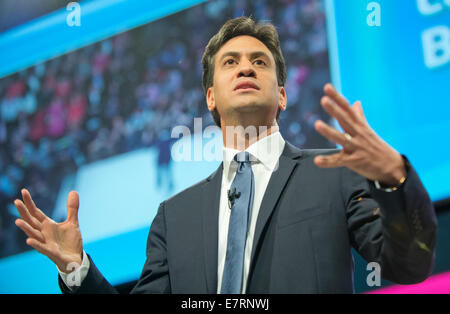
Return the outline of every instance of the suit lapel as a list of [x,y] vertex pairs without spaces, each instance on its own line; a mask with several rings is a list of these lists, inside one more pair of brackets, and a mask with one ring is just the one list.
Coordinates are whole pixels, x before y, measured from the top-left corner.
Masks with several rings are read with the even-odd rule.
[[[204,257],[205,260],[207,291],[213,294],[217,292],[218,243],[219,206],[223,171],[223,162],[216,171],[209,177],[203,187],[202,219],[203,225]],[[286,141],[284,150],[279,160],[278,169],[273,172],[265,192],[257,220],[251,256],[251,264],[249,278],[252,272],[254,256],[262,236],[263,231],[284,188],[292,172],[298,163],[297,159],[302,155],[302,151]]]
[[270,219],[271,215],[282,192],[291,174],[299,161],[295,160],[302,156],[302,151],[286,141],[284,149],[279,161],[278,169],[272,173],[271,177],[268,184],[262,201],[257,220],[254,237],[251,258],[251,262],[249,279],[251,275],[254,261],[254,256],[261,240],[262,234],[266,225]]
[[207,293],[215,294],[217,291],[217,278],[218,256],[218,223],[219,207],[223,168],[223,162],[216,171],[209,177],[203,187],[203,201],[202,208],[204,253],[206,272]]

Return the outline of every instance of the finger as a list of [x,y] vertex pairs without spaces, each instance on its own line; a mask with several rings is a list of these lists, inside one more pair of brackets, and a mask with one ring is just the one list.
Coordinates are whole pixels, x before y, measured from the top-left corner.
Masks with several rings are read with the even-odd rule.
[[35,217],[39,222],[41,222],[47,218],[49,218],[39,209],[38,209],[33,200],[31,196],[31,195],[27,189],[22,189],[22,196],[25,204],[31,215]]
[[320,120],[315,121],[315,128],[321,135],[325,137],[329,140],[335,143],[342,145],[346,144],[346,140],[344,135],[342,133]]
[[358,101],[354,103],[352,108],[355,113],[357,114],[361,121],[362,121],[367,124],[367,121],[363,112],[361,101]]
[[52,259],[53,255],[51,251],[48,249],[46,245],[41,242],[40,242],[35,239],[31,238],[27,238],[26,243],[28,245],[32,247],[40,253],[45,255],[51,259]]
[[14,204],[19,212],[21,218],[34,228],[40,231],[41,229],[41,224],[37,219],[30,215],[29,211],[25,205],[21,200],[18,199],[14,201]]
[[333,100],[327,96],[323,96],[321,100],[321,104],[322,106],[329,115],[337,119],[338,122],[346,132],[353,136],[357,134],[356,128],[354,127],[354,123],[351,119],[346,112],[345,112],[336,104],[334,100]]
[[25,221],[21,219],[16,219],[15,223],[17,227],[19,227],[29,238],[33,238],[41,242],[45,243],[45,239],[42,233],[39,231],[33,228]]
[[348,113],[353,121],[356,121],[357,117],[357,116],[351,109],[349,102],[335,89],[333,85],[328,83],[324,87],[324,91],[326,95],[332,99],[337,104],[346,112]]
[[341,167],[345,166],[346,162],[346,160],[345,156],[342,151],[338,153],[331,155],[321,155],[317,156],[314,158],[314,162],[318,167],[323,168],[332,168]]
[[71,191],[68,196],[67,203],[67,220],[72,222],[76,224],[78,224],[78,218],[79,198],[78,193],[74,191]]

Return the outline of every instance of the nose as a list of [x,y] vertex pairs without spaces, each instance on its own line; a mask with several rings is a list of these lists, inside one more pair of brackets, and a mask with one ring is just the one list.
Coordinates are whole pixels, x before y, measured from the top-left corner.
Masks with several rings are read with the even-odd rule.
[[254,70],[251,62],[247,61],[248,62],[243,62],[238,72],[238,78],[241,77],[256,77],[256,73],[255,70]]

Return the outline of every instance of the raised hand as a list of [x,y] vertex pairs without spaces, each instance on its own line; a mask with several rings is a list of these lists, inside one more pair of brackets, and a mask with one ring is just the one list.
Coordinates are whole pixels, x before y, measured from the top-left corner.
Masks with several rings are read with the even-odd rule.
[[62,223],[57,223],[44,214],[35,204],[30,194],[25,188],[21,190],[23,201],[18,199],[13,202],[20,213],[21,219],[16,219],[15,224],[28,236],[26,243],[52,260],[61,271],[68,273],[74,270],[74,266],[81,265],[83,254],[83,247],[81,235],[78,222],[78,213],[79,201],[78,194],[73,191],[69,193],[67,201],[67,220]]
[[352,107],[342,95],[341,96],[331,84],[326,84],[324,88],[325,95],[321,100],[321,104],[328,114],[335,118],[346,133],[342,133],[323,122],[319,120],[315,122],[315,129],[322,135],[328,139],[343,146],[343,148],[339,153],[327,156],[318,156],[313,160],[317,166],[323,168],[346,167],[373,181],[378,181],[383,184],[390,186],[396,186],[403,181],[406,175],[406,169],[402,156],[378,136],[369,126],[362,110],[361,102],[356,102]]

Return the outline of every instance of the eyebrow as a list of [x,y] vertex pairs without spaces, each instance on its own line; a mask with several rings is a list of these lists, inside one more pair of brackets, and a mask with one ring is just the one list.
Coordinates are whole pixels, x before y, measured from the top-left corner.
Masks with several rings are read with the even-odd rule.
[[[262,51],[255,51],[251,53],[250,54],[250,59],[254,59],[259,57],[263,57],[267,58],[268,61],[271,61],[270,57],[264,52]],[[219,60],[220,62],[227,57],[231,56],[232,57],[240,57],[241,55],[241,53],[240,52],[230,51],[225,53],[224,53]]]

